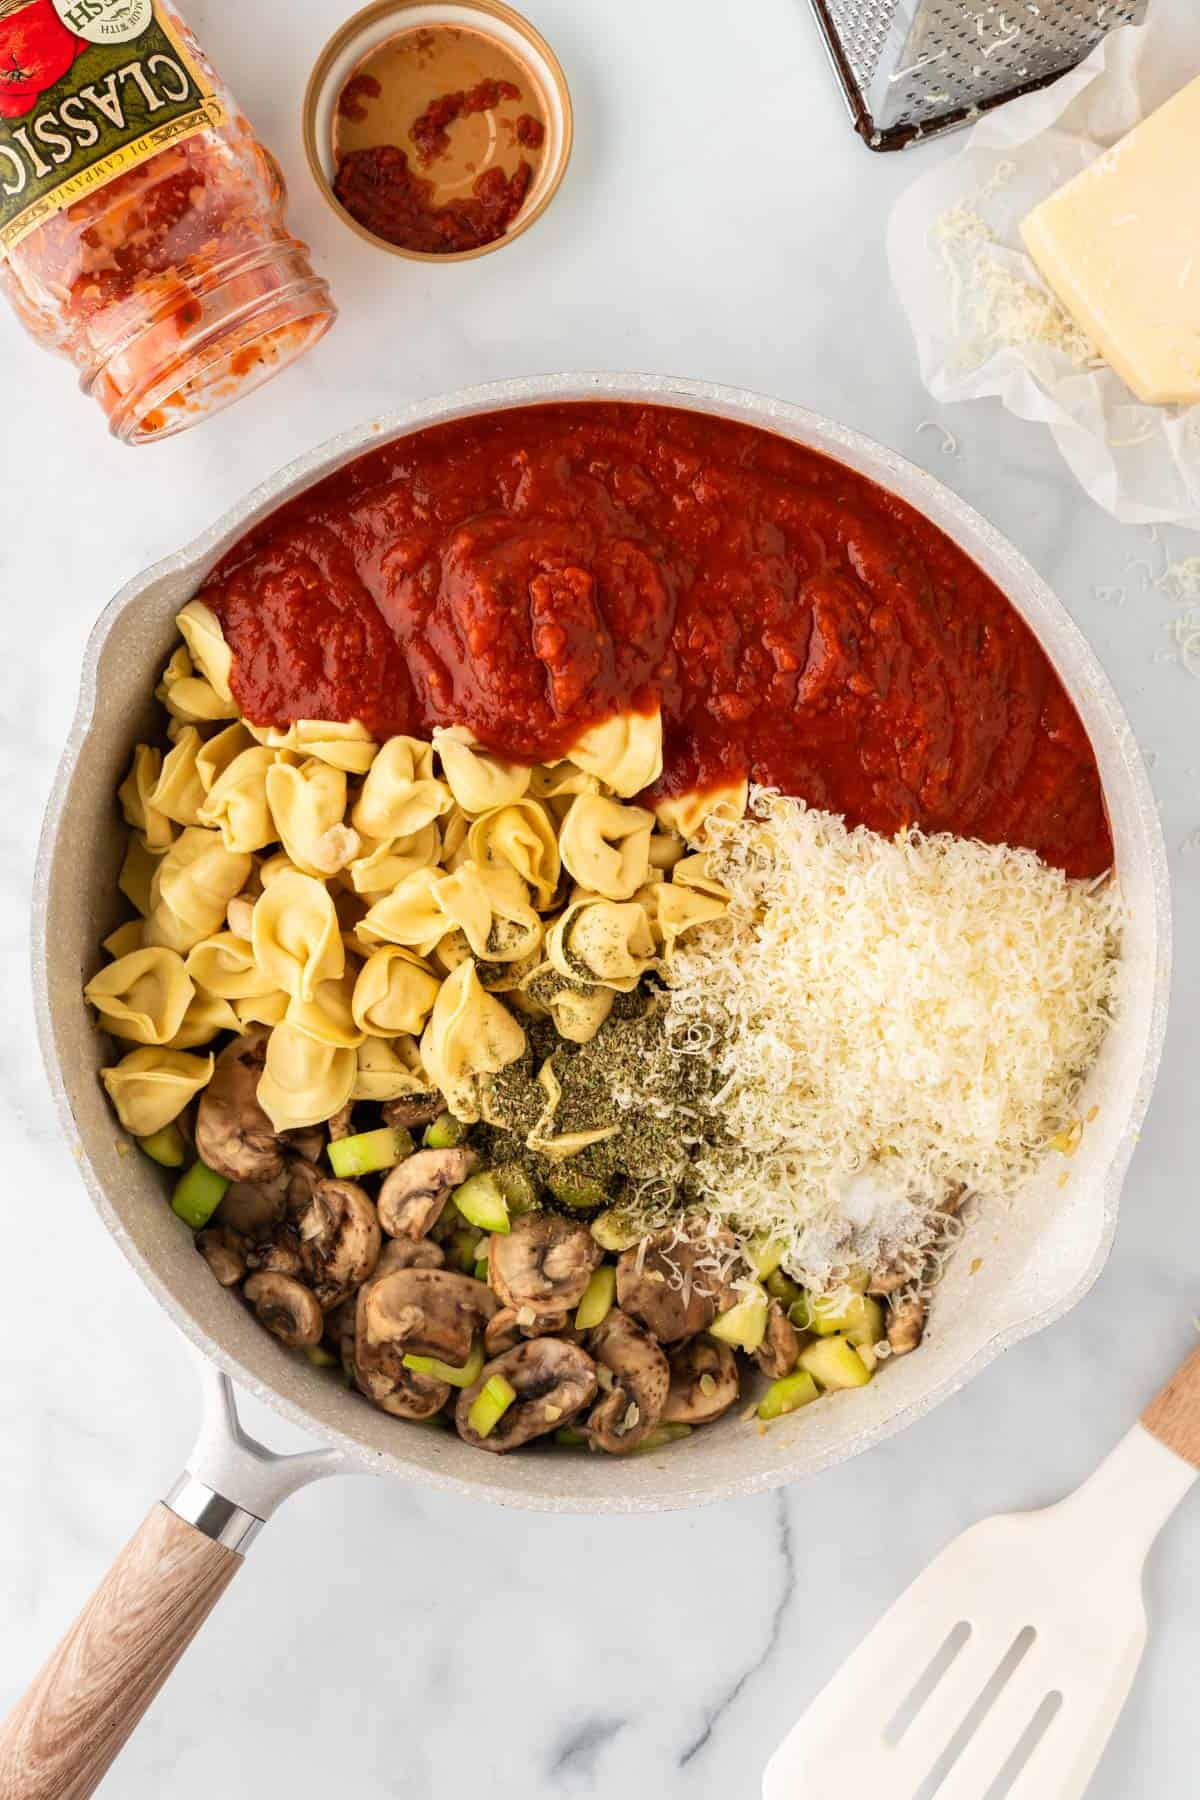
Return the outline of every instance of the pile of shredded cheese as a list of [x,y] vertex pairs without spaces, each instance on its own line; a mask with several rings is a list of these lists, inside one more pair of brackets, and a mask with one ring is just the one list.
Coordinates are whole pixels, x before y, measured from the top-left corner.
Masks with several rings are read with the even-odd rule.
[[914,1269],[945,1231],[944,1205],[965,1193],[988,1201],[1011,1196],[1055,1136],[1073,1127],[1078,1092],[1113,1015],[1120,904],[1113,881],[1072,881],[1027,850],[914,831],[890,840],[771,792],[756,789],[746,819],[712,819],[704,831],[711,869],[732,895],[728,919],[682,938],[667,970],[667,1035],[678,1054],[714,1059],[717,1079],[707,1105],[719,1115],[722,1136],[699,1151],[690,1173],[703,1209],[730,1220],[741,1234],[773,1238],[785,1245],[784,1268],[804,1284],[822,1288],[854,1261],[898,1260]]
[[1002,347],[1038,344],[1060,351],[1078,368],[1098,367],[1102,361],[1095,346],[1048,288],[1033,283],[1014,271],[1015,255],[1005,250],[986,221],[967,205],[950,208],[938,220],[932,230],[954,293],[954,308],[959,330],[965,338],[963,361],[972,368]]

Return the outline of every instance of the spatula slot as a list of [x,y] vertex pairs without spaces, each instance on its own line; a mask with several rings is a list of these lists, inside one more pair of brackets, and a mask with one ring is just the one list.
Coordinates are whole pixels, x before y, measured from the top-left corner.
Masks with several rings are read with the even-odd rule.
[[927,1777],[913,1795],[913,1800],[935,1800],[940,1789],[1035,1643],[1037,1634],[1033,1627],[1026,1626],[1019,1632]]
[[970,1639],[972,1630],[970,1623],[964,1620],[958,1622],[949,1633],[939,1649],[883,1731],[884,1742],[890,1747],[898,1745]]
[[1056,1690],[1046,1694],[1010,1757],[984,1796],[984,1800],[1006,1800],[1013,1791],[1019,1778],[1029,1763],[1063,1705],[1063,1694]]

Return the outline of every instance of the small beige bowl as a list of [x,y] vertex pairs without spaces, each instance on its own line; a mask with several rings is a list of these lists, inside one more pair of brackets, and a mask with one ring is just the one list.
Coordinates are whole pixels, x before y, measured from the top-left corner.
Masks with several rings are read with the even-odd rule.
[[[500,0],[379,0],[348,19],[325,45],[310,76],[304,101],[303,138],[309,166],[319,189],[340,219],[365,241],[396,256],[425,263],[455,263],[475,258],[500,248],[522,234],[540,217],[558,190],[570,158],[574,128],[572,104],[564,72],[550,45],[523,16]],[[544,146],[521,211],[505,233],[489,243],[468,250],[442,253],[411,250],[385,241],[352,218],[335,197],[334,129],[336,107],[344,85],[371,52],[401,33],[450,26],[493,39],[521,67],[538,97],[546,131]]]

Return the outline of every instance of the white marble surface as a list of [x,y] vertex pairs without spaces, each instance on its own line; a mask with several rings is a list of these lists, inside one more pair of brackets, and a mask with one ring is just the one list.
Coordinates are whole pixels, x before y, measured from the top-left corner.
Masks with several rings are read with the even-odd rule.
[[[1045,436],[985,405],[948,416],[960,450],[944,454],[885,275],[881,226],[917,160],[872,158],[850,133],[803,0],[528,0],[567,65],[577,106],[577,150],[566,186],[546,218],[517,245],[473,264],[427,270],[371,253],[323,209],[302,170],[298,100],[313,54],[346,9],[327,0],[190,1],[189,16],[293,177],[293,220],[335,282],[343,321],[304,366],[190,437],[136,452],[116,447],[60,367],[0,319],[3,392],[0,672],[0,976],[7,1026],[0,1043],[6,1197],[0,1325],[0,1704],[16,1695],[132,1526],[178,1471],[196,1422],[196,1384],[182,1344],[93,1217],[42,1090],[28,1001],[26,909],[35,836],[91,620],[128,575],[185,540],[278,463],[372,409],[470,381],[557,368],[637,368],[731,381],[800,401],[869,431],[940,474],[1006,530],[1049,578],[1091,637],[1153,758],[1175,879],[1178,953],[1173,1017],[1163,1074],[1131,1173],[1116,1253],[1098,1288],[1068,1320],[1007,1356],[926,1422],[863,1460],[777,1495],[678,1516],[581,1521],[506,1513],[362,1479],[326,1483],[288,1503],[103,1791],[130,1800],[196,1800],[270,1792],[544,1800],[583,1795],[719,1800],[757,1794],[760,1764],[799,1709],[898,1590],[949,1537],[982,1514],[1046,1502],[1086,1474],[1193,1340],[1200,1250],[1194,1057],[1200,1021],[1200,689],[1172,652],[1168,607],[1127,563],[1156,552],[1146,534],[1116,527],[1077,493]],[[1190,1800],[1200,1764],[1200,1509],[1193,1501],[1157,1549],[1149,1576],[1152,1640],[1135,1693],[1093,1790],[1098,1800]],[[1095,594],[1126,586],[1123,605]]]

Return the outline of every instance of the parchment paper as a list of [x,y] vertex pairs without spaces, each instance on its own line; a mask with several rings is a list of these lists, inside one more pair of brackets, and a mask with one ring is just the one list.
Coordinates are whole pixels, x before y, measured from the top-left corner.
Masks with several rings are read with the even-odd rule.
[[[1018,223],[1031,208],[1103,152],[1200,71],[1200,25],[1190,7],[1154,0],[1146,24],[1114,31],[1081,66],[1047,88],[990,112],[973,128],[960,155],[922,175],[898,201],[889,223],[888,252],[893,281],[916,338],[923,381],[939,402],[995,396],[1017,417],[1047,423],[1064,458],[1092,499],[1123,522],[1172,523],[1200,530],[1200,408],[1142,405],[1112,370],[1036,338],[1026,339],[1027,309],[1007,304],[1026,284],[1059,313],[1020,241]],[[1196,163],[1196,204],[1200,204],[1200,162]]]

